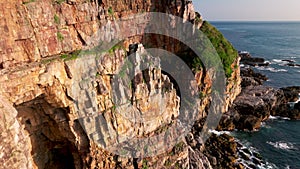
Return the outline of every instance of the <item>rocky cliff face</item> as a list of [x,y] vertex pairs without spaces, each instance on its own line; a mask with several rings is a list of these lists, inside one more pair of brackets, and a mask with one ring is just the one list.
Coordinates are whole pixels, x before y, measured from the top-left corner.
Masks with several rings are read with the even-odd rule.
[[[180,105],[180,96],[170,76],[155,66],[145,71],[137,70],[137,74],[130,83],[119,82],[126,87],[120,98],[122,102],[127,101],[143,112],[149,112],[149,116],[155,116],[155,119],[142,124],[137,127],[125,118],[113,112],[123,107],[116,107],[111,91],[113,77],[122,67],[126,58],[130,53],[132,44],[151,44],[175,52],[180,52],[183,48],[168,37],[135,36],[128,38],[119,46],[110,51],[101,53],[102,60],[98,62],[98,69],[93,73],[94,77],[91,81],[78,83],[77,79],[83,79],[85,67],[79,66],[86,61],[76,55],[76,51],[87,49],[90,43],[89,37],[100,31],[99,39],[109,39],[115,36],[112,26],[114,19],[119,18],[125,19],[127,24],[132,24],[129,15],[152,11],[169,13],[180,17],[195,24],[195,28],[200,28],[202,23],[200,17],[196,14],[190,1],[183,0],[163,1],[157,0],[137,1],[101,0],[94,1],[76,0],[47,0],[43,1],[33,0],[16,0],[2,3],[0,13],[1,17],[0,24],[1,35],[0,48],[0,127],[1,131],[0,156],[1,168],[148,168],[211,168],[210,162],[200,149],[204,146],[194,133],[190,133],[188,138],[184,139],[164,154],[144,159],[126,158],[112,154],[96,144],[94,139],[102,140],[107,144],[114,141],[110,136],[114,135],[116,139],[122,139],[121,136],[135,136],[142,137],[162,133],[178,116]],[[208,71],[204,69],[195,72],[195,78],[203,92],[203,96],[199,110],[199,121],[207,116],[205,111],[210,102],[211,77]],[[104,129],[95,133],[93,127],[83,127],[79,119],[81,106],[85,106],[84,112],[92,114],[98,112],[104,115],[109,133]],[[232,64],[233,71],[232,75],[227,81],[227,95],[224,112],[240,92],[239,59]],[[142,34],[146,24],[142,21],[132,30],[127,30],[125,25],[120,25],[120,29],[126,32],[131,31]],[[146,56],[152,58],[151,54],[143,53],[143,45],[138,45],[134,52],[138,51],[135,57]],[[161,102],[165,103],[165,109],[161,115],[152,114]],[[74,83],[79,84],[76,88],[80,95],[74,96]],[[81,97],[82,103],[74,103],[74,97]],[[127,112],[127,116],[132,116],[135,112]],[[93,111],[92,107],[98,107],[97,111]],[[134,63],[139,65],[138,58]],[[162,45],[155,42],[165,42]],[[89,123],[87,118],[83,123]]]

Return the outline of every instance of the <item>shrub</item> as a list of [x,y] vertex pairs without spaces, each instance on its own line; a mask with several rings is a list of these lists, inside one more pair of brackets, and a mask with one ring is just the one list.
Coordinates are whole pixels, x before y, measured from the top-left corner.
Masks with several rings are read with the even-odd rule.
[[56,24],[60,24],[60,19],[55,13],[54,18],[54,23]]
[[114,14],[114,9],[113,11],[112,7],[109,7],[108,12],[109,15],[113,16]]
[[200,30],[207,36],[216,50],[223,64],[225,73],[227,77],[230,77],[233,71],[231,67],[232,63],[235,61],[238,56],[237,50],[233,47],[231,43],[226,39],[220,31],[219,31],[207,21],[204,21],[202,26]]
[[66,1],[67,0],[55,0],[56,3],[60,4]]
[[64,40],[64,36],[60,33],[62,32],[57,32],[57,37],[59,41],[63,41]]

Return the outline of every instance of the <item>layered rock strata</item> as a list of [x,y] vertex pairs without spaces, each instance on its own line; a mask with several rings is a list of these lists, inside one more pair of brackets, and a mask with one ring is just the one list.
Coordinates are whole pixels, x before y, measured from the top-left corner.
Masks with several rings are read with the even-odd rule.
[[[141,36],[147,23],[144,18],[130,30],[126,29],[128,24],[134,24],[130,15],[145,12],[163,12],[182,17],[184,21],[191,21],[194,25],[194,30],[202,25],[201,15],[195,13],[192,3],[185,0],[163,1],[155,0],[141,1],[137,0],[128,2],[112,0],[95,1],[73,0],[40,1],[26,0],[14,0],[1,5],[0,15],[5,19],[0,21],[1,34],[0,51],[1,55],[0,66],[0,92],[1,132],[0,157],[4,168],[149,168],[211,168],[210,162],[200,149],[203,144],[199,136],[194,133],[189,134],[187,139],[183,139],[165,153],[155,157],[140,159],[123,157],[113,154],[97,144],[94,140],[100,140],[107,143],[122,139],[121,135],[128,137],[132,135],[143,137],[163,132],[176,119],[181,101],[176,86],[168,75],[163,73],[160,69],[154,68],[144,71],[137,69],[137,74],[131,83],[123,84],[125,89],[121,98],[129,102],[142,112],[152,112],[161,102],[156,99],[161,97],[165,105],[165,111],[158,116],[150,114],[156,118],[148,123],[142,123],[137,127],[133,127],[131,121],[115,113],[120,107],[114,103],[111,82],[114,75],[121,70],[125,60],[130,53],[130,45],[138,43],[149,44],[156,44],[152,37]],[[90,72],[88,81],[77,81],[84,79],[84,72],[86,67],[80,67],[80,63],[88,62],[77,56],[81,50],[89,49],[94,42],[89,39],[98,31],[98,39],[113,39],[115,35],[115,27],[114,20],[119,18],[125,20],[124,25],[119,25],[125,37],[133,32],[139,36],[128,37],[120,46],[116,46],[113,50],[100,53],[102,60],[96,62],[96,70]],[[207,115],[207,110],[211,100],[210,96],[212,81],[210,71],[204,69],[195,72],[195,78],[203,93],[200,105],[197,125],[203,126],[201,122]],[[225,111],[233,101],[240,90],[239,60],[232,64],[233,71],[232,77],[228,78],[226,90],[227,97],[223,106]],[[109,133],[104,129],[99,131],[88,125],[89,121],[80,121],[82,111],[90,116],[94,113],[98,113],[104,116]],[[178,52],[183,48],[168,37],[158,37],[158,41],[166,44],[160,47],[169,51]],[[80,94],[76,97],[81,97],[82,103],[74,103],[74,90]],[[85,53],[85,58],[89,57],[92,53]],[[127,111],[128,116],[135,115]],[[97,106],[98,112],[92,109]],[[110,135],[116,136],[113,140]],[[141,44],[138,50],[142,50]],[[135,64],[139,63],[136,59]]]

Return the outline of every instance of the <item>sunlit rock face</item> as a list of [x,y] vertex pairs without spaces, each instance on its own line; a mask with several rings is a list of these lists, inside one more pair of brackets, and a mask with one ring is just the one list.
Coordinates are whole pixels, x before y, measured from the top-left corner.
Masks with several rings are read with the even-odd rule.
[[[159,59],[143,50],[143,46],[159,47],[178,54],[184,48],[175,40],[167,37],[135,36],[127,38],[120,46],[112,51],[102,52],[100,61],[94,58],[89,65],[80,65],[86,63],[93,54],[88,54],[78,58],[70,54],[80,50],[88,49],[100,40],[109,40],[115,38],[114,19],[122,19],[124,24],[119,27],[126,38],[130,31],[142,34],[147,24],[147,18],[142,18],[140,23],[130,30],[126,28],[132,23],[131,15],[147,12],[163,12],[182,17],[184,21],[194,23],[194,29],[200,28],[202,23],[201,17],[196,14],[190,1],[175,0],[171,1],[149,0],[134,0],[129,2],[116,0],[89,1],[81,0],[47,0],[43,1],[35,0],[15,0],[0,4],[0,25],[0,139],[0,161],[4,168],[121,168],[211,168],[210,163],[206,157],[199,149],[201,139],[192,136],[188,142],[185,138],[166,152],[160,155],[144,159],[126,158],[113,154],[102,147],[98,142],[100,140],[107,145],[129,137],[148,137],[162,132],[175,122],[179,114],[181,98],[176,85],[171,77],[160,69]],[[201,99],[198,118],[203,119],[207,114],[206,109],[210,102],[209,92],[212,85],[211,73],[207,70],[200,70],[195,72],[195,78],[205,97]],[[227,85],[227,98],[224,104],[224,112],[232,102],[240,90],[240,82],[239,69],[235,69]],[[135,45],[133,65],[134,75],[132,79],[122,80],[113,85],[114,77],[122,75],[122,70],[131,51],[131,45]],[[107,131],[94,126],[87,116],[104,116]],[[141,68],[142,61],[145,57],[155,65],[145,70]],[[98,32],[97,41],[92,41],[89,37],[94,36]],[[88,74],[83,73],[92,67],[97,67]],[[176,27],[173,21],[169,20],[169,25]],[[117,86],[119,93],[111,92]],[[232,67],[239,64],[238,59]],[[69,54],[67,59],[63,54]],[[83,82],[85,78],[89,79]]]

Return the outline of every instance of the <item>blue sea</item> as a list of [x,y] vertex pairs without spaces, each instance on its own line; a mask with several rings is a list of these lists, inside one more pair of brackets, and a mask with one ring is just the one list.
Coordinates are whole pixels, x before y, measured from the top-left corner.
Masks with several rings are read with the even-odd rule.
[[[283,60],[289,60],[296,64],[300,64],[300,22],[210,22],[220,30],[229,41],[233,44],[236,49],[250,52],[253,57],[261,57],[271,64],[267,67],[255,67],[254,69],[268,76],[269,80],[264,84],[277,88],[289,86],[300,86],[300,67],[293,67],[287,66],[288,62]],[[270,165],[266,168],[280,168],[300,169],[300,121],[293,121],[285,119],[273,118],[264,123],[262,128],[259,131],[251,133],[241,132],[237,132],[233,133],[243,144],[254,149],[259,152]]]

